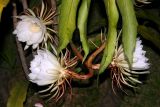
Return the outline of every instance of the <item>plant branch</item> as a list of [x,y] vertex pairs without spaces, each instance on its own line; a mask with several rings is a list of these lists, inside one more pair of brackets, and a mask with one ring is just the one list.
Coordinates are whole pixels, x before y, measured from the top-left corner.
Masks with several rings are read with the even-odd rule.
[[[87,68],[89,69],[89,73],[87,74],[78,74],[74,72],[70,72],[68,71],[72,76],[78,79],[88,79],[93,76],[93,69],[90,68],[87,64],[88,63],[84,63]],[[70,43],[71,47],[74,52],[78,58],[82,61],[83,61],[83,57],[79,51],[77,49],[75,45],[71,42]]]
[[72,78],[84,80],[88,79],[94,75],[92,74],[94,73],[90,72],[86,74],[80,74],[73,72],[75,71],[65,70],[67,72],[72,76]]
[[22,4],[24,10],[28,8],[27,0],[21,0]]
[[[78,51],[76,46],[71,42],[70,43],[71,47],[76,56],[80,59],[79,60],[83,61],[83,55]],[[89,69],[90,68],[86,62],[84,63],[87,68]]]
[[[107,43],[103,43],[95,52],[91,54],[85,63],[84,63],[87,68],[90,69],[94,69],[92,70],[99,69],[100,65],[101,64],[93,64],[93,61],[97,55],[101,52],[102,52],[105,47],[105,44]],[[70,44],[72,49],[78,58],[82,61],[83,61],[83,56],[77,49],[75,45],[71,42]]]
[[[16,36],[16,42],[17,48],[19,55],[22,65],[23,70],[25,73],[28,80],[29,69],[28,71],[28,66],[27,66],[25,57],[24,52],[22,46],[22,45],[18,40]],[[13,16],[17,16],[17,10],[16,5],[17,4],[13,3]],[[16,17],[13,17],[13,21],[14,29],[16,27],[17,19]]]
[[56,0],[50,0],[51,2],[52,7],[55,11],[56,9],[56,4],[57,6]]
[[[99,69],[100,65],[101,64],[93,64],[93,60],[95,59],[98,54],[104,50],[105,46],[106,43],[103,43],[96,51],[91,54],[85,63],[84,63],[87,68],[89,69],[89,73],[87,74],[83,74],[85,75],[78,74],[74,72],[68,71],[72,76],[78,79],[87,79],[93,76],[93,70],[98,69]],[[82,61],[83,61],[83,56],[77,49],[75,45],[71,42],[70,44],[72,49],[78,58]]]
[[105,43],[106,45],[105,41],[95,52],[91,54],[86,62],[89,68],[95,69],[99,69],[100,64],[94,64],[92,63],[96,56],[101,52],[102,52],[105,47]]

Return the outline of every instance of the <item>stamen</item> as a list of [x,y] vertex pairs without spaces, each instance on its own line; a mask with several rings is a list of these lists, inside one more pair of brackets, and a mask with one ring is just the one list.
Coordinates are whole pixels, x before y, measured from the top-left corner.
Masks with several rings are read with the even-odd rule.
[[44,12],[44,6],[45,8],[44,3],[42,0],[41,10],[40,12],[40,16],[41,18]]

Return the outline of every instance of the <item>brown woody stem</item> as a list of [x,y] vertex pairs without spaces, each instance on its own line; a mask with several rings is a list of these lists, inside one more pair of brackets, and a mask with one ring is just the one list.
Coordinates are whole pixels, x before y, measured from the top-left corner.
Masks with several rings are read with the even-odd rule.
[[[74,72],[68,71],[72,76],[78,79],[87,79],[93,76],[93,70],[98,69],[99,69],[100,65],[101,64],[94,64],[92,63],[96,56],[101,52],[102,52],[105,47],[105,43],[103,43],[95,52],[91,54],[85,63],[84,63],[87,68],[89,69],[89,73],[87,74],[83,74],[85,75],[78,74]],[[83,56],[77,49],[75,45],[71,42],[70,44],[72,49],[78,58],[82,61],[83,61]]]
[[[87,74],[83,74],[85,75],[78,74],[74,72],[70,72],[73,77],[79,79],[88,79],[93,76],[93,70],[89,68],[90,67],[86,64],[88,63],[84,63],[87,68],[89,69],[89,73]],[[70,44],[72,49],[78,58],[82,61],[83,61],[83,57],[81,53],[77,50],[76,46],[71,42]]]
[[87,74],[80,74],[73,72],[75,71],[65,70],[68,74],[69,73],[72,78],[74,78],[84,80],[88,79],[94,75],[92,74],[94,73],[90,72]]
[[102,52],[105,47],[105,43],[104,43],[98,48],[97,49],[97,50],[91,54],[86,62],[89,68],[95,69],[99,69],[100,64],[94,64],[92,63],[96,56],[101,52]]
[[[17,48],[19,55],[22,65],[23,70],[25,73],[28,80],[28,76],[29,72],[28,68],[25,57],[24,52],[22,46],[22,45],[18,40],[16,36],[16,42]],[[13,3],[13,16],[17,16],[17,12],[16,5],[17,4]],[[16,27],[17,19],[16,17],[13,17],[13,21],[14,29]]]
[[27,1],[28,0],[21,0],[22,4],[24,10],[28,8]]

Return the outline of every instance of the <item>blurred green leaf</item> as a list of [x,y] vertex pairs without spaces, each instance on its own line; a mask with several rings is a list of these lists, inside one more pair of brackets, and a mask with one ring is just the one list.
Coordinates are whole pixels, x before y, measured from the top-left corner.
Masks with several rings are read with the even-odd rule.
[[106,45],[103,55],[100,68],[99,73],[101,73],[105,71],[105,70],[112,60],[115,49],[117,36],[117,25],[119,17],[119,16],[115,0],[104,0],[105,6],[106,6],[106,10],[108,18],[109,25],[108,28],[107,40],[106,43],[107,41]]
[[6,35],[3,41],[3,43],[2,52],[0,54],[2,62],[3,61],[6,63],[5,66],[8,65],[9,68],[12,69],[13,69],[14,65],[15,67],[16,57],[16,46],[14,42],[14,38],[12,34],[11,35],[11,31],[10,34]]
[[42,2],[42,0],[30,0],[29,3],[29,8],[31,8],[39,6]]
[[75,71],[76,73],[80,73],[82,70],[82,68],[80,67],[76,68],[75,67]]
[[2,12],[4,7],[1,5],[0,6],[0,20],[1,22],[1,18]]
[[87,56],[89,52],[89,47],[87,39],[87,22],[90,6],[91,0],[82,0],[82,1],[78,14],[78,26],[80,34],[80,39],[82,43],[82,45],[85,55],[83,60],[85,60],[85,59]]
[[139,9],[141,10],[136,11],[136,15],[137,17],[149,20],[155,23],[159,26],[160,26],[160,18],[159,13],[157,8],[157,10],[155,9],[149,9],[147,10],[143,9],[145,10]]
[[133,60],[133,52],[135,48],[136,43],[137,29],[138,24],[136,18],[134,9],[133,4],[131,0],[117,0],[117,2],[122,18],[122,40],[124,51],[125,54],[130,65],[132,64]]
[[138,33],[142,35],[143,38],[150,41],[159,49],[160,49],[160,33],[155,30],[155,29],[141,25],[139,25],[138,28]]
[[0,20],[1,22],[1,18],[2,12],[4,7],[6,7],[10,0],[0,0]]
[[56,0],[57,6],[59,6],[61,4],[62,0]]
[[7,103],[7,107],[23,107],[23,104],[26,98],[27,91],[28,87],[28,82],[26,81],[18,81],[13,87],[10,92],[10,95]]
[[72,38],[73,33],[76,27],[76,14],[79,2],[79,0],[63,0],[60,2],[62,2],[60,7],[59,8],[60,12],[59,19],[58,32],[59,40],[58,53],[67,46],[70,41]]
[[102,1],[92,0],[89,13],[88,20],[87,30],[88,34],[90,34],[100,29],[105,26],[106,26],[107,22],[107,19],[105,19],[105,13],[104,15],[105,11],[105,6],[104,8],[102,4],[104,3]]

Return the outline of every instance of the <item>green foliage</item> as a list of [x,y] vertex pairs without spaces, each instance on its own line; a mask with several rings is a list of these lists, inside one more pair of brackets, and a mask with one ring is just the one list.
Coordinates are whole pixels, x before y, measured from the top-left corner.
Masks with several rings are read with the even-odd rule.
[[61,4],[62,0],[56,0],[57,6],[59,6]]
[[15,65],[17,56],[16,58],[16,47],[14,42],[14,38],[12,34],[9,34],[5,36],[3,43],[3,47],[1,48],[2,50],[0,54],[0,60],[2,60],[2,62],[5,62],[5,68],[8,68],[13,71],[13,70],[16,66]]
[[160,10],[156,9],[140,9],[136,11],[136,13],[137,17],[142,19],[151,21],[155,23],[160,27],[160,21],[159,12],[158,11]]
[[23,107],[23,104],[26,98],[27,91],[28,87],[28,82],[26,81],[17,81],[17,83],[15,84],[10,92],[10,96],[7,103],[7,107]]
[[100,5],[102,1],[101,2],[96,0],[92,0],[89,13],[88,20],[87,30],[88,34],[94,33],[103,27],[106,26],[107,22],[106,23],[107,20],[104,13],[105,13],[105,7],[103,7]]
[[133,54],[135,47],[136,43],[137,29],[137,20],[136,18],[134,9],[133,4],[131,0],[117,0],[117,2],[122,18],[122,40],[124,51],[125,54],[127,58],[130,65],[132,64],[133,58]]
[[59,19],[58,31],[59,41],[58,53],[67,46],[70,41],[72,38],[73,33],[76,27],[76,14],[79,2],[79,0],[62,0],[61,6],[59,8],[60,12]]
[[117,25],[119,17],[119,16],[115,0],[104,0],[105,5],[107,14],[108,16],[108,20],[109,24],[108,28],[107,41],[106,46],[104,51],[103,56],[101,63],[101,67],[100,68],[99,73],[101,73],[105,70],[112,60],[115,49],[116,44],[117,32]]
[[[143,19],[143,24],[139,26],[138,27],[138,33],[145,39],[151,42],[159,49],[160,49],[160,32],[159,34],[160,28],[160,18],[159,13],[158,11],[160,10],[153,8],[155,9],[138,9],[136,12],[137,17],[141,19]],[[154,22],[154,26],[155,27],[149,26],[153,24]]]
[[[91,51],[96,49],[98,45],[99,47],[101,44],[101,34],[100,33],[98,34],[89,35],[90,37],[88,39],[89,47]],[[93,44],[94,42],[94,46]]]
[[138,27],[138,33],[141,34],[143,38],[152,42],[156,47],[160,49],[160,35],[159,37],[160,33],[155,30],[155,29],[141,25],[139,26]]
[[85,53],[84,59],[83,59],[84,61],[87,56],[89,52],[89,47],[87,39],[87,22],[90,6],[91,0],[82,0],[82,1],[78,14],[78,26],[80,34],[80,37],[82,44],[83,49]]

